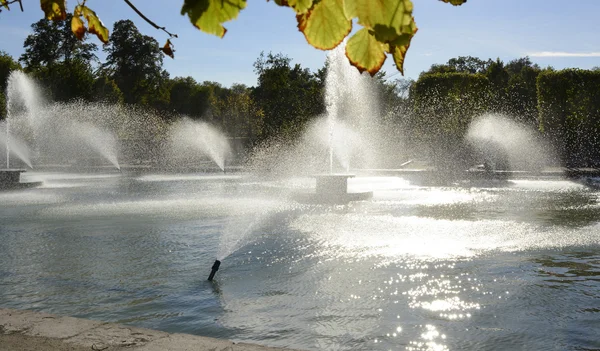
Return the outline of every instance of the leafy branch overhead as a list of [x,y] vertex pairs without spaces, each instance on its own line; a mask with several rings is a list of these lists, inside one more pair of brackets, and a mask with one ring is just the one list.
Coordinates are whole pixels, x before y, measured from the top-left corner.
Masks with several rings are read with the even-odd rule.
[[[382,68],[388,54],[392,55],[396,67],[403,74],[405,56],[417,28],[413,13],[413,0],[273,0],[277,5],[291,8],[295,12],[298,29],[303,33],[308,43],[314,47],[323,50],[330,50],[339,45],[351,33],[353,20],[362,27],[349,38],[346,47],[346,55],[350,62],[361,72],[368,71],[372,76]],[[186,15],[194,26],[207,33],[222,37],[228,32],[223,23],[235,19],[246,6],[246,0],[184,0],[180,14]],[[85,5],[85,0],[76,6],[71,24],[73,33],[81,40],[87,31],[96,35],[104,43],[108,42],[109,33],[95,12]],[[48,20],[63,20],[67,17],[66,0],[40,0],[42,10]],[[124,0],[131,8],[147,22],[156,28],[168,33],[169,38],[162,50],[166,55],[173,57],[173,47],[170,39],[178,37],[146,18],[129,0]],[[8,10],[11,3],[17,2],[21,5],[21,0],[0,0],[0,4]],[[468,0],[439,0],[456,6],[461,5]],[[87,20],[87,28],[83,20]]]
[[[350,61],[361,72],[366,71],[373,75],[380,70],[388,54],[391,54],[398,69],[402,74],[404,60],[412,38],[418,30],[413,15],[413,4],[411,0],[273,0],[278,5],[292,8],[295,12],[299,30],[303,33],[308,43],[318,49],[327,50],[335,48],[351,33],[353,20],[357,18],[357,23],[363,27],[351,36],[346,47],[346,55]],[[182,14],[187,14],[194,25],[203,31],[220,36],[226,33],[223,23],[237,17],[239,12],[246,7],[246,0],[186,0],[182,9]],[[440,0],[453,5],[461,5],[468,0]]]

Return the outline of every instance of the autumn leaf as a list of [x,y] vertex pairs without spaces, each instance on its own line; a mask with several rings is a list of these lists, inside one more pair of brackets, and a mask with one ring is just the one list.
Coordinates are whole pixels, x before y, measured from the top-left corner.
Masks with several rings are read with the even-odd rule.
[[300,31],[304,34],[309,44],[319,49],[326,50],[332,49],[339,45],[350,32],[352,28],[352,22],[346,16],[344,12],[344,0],[322,0],[317,3],[305,14],[297,15],[298,27]]
[[467,2],[467,0],[439,0],[445,2],[445,3],[449,3],[455,6],[459,6]]
[[40,0],[41,5],[41,9],[44,11],[45,15],[48,20],[65,20],[67,16],[66,9],[66,0]]
[[77,5],[74,12],[74,17],[80,14],[87,20],[88,26],[87,30],[91,33],[96,35],[104,44],[108,43],[109,35],[109,31],[102,22],[97,16],[95,12],[86,6]]
[[361,72],[365,71],[369,72],[372,76],[379,71],[386,59],[386,46],[378,41],[375,37],[367,28],[363,28],[354,34],[348,41],[346,45],[346,56],[352,64]]
[[84,37],[86,30],[84,23],[79,16],[78,16],[73,15],[71,23],[71,27],[72,31],[76,37],[81,41]]
[[409,43],[408,45],[398,46],[393,47],[392,54],[394,61],[395,65],[402,75],[404,75],[404,71],[403,66],[405,59],[406,53],[410,45]]
[[174,59],[174,51],[173,46],[170,40],[168,38],[165,44],[160,50],[168,56]]
[[240,11],[246,7],[246,0],[185,0],[181,12],[182,15],[187,15],[194,26],[203,31],[221,37],[225,36],[226,30],[221,24],[225,22],[237,18]]

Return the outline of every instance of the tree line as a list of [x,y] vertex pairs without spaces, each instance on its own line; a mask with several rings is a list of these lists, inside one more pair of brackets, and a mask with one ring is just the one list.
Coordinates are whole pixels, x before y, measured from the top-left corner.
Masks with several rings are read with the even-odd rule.
[[290,58],[282,54],[261,54],[254,64],[254,70],[258,77],[258,84],[252,88],[239,83],[226,88],[217,82],[209,81],[198,82],[192,77],[171,77],[163,67],[163,55],[159,44],[154,38],[141,34],[132,21],[128,20],[117,21],[114,25],[108,43],[101,48],[107,56],[103,62],[98,57],[99,47],[90,41],[87,34],[79,41],[71,32],[71,17],[64,21],[52,21],[44,19],[32,24],[32,33],[23,41],[24,52],[17,60],[4,52],[0,52],[0,118],[5,118],[7,78],[11,70],[22,70],[39,82],[49,100],[59,102],[67,102],[76,100],[133,105],[156,111],[164,120],[171,121],[184,115],[192,119],[206,121],[216,126],[229,136],[247,139],[248,146],[276,136],[294,138],[308,121],[324,112],[324,90],[326,66],[314,72],[298,64],[293,64]]
[[540,137],[549,142],[556,150],[562,164],[571,167],[600,167],[600,146],[598,138],[600,127],[600,69],[594,68],[590,70],[576,69],[555,70],[551,67],[542,68],[526,57],[513,60],[505,63],[500,60],[483,60],[470,56],[450,59],[446,64],[434,65],[427,71],[422,73],[410,90],[411,117],[408,124],[414,138],[425,142],[435,140],[437,145],[441,142],[446,150],[460,149],[465,134],[473,118],[485,113],[500,113],[508,116],[515,121],[538,131]]
[[[191,77],[171,77],[163,67],[163,55],[156,40],[140,33],[132,21],[124,20],[115,23],[108,43],[102,47],[107,59],[101,62],[97,55],[99,48],[85,38],[79,42],[73,35],[68,21],[56,22],[43,19],[32,25],[33,32],[24,42],[25,52],[17,60],[0,51],[0,117],[5,118],[5,93],[8,74],[13,70],[22,70],[39,81],[49,99],[61,102],[77,100],[133,105],[156,111],[167,122],[186,116],[211,123],[231,137],[244,139],[248,147],[272,138],[294,139],[311,120],[325,112],[324,97],[327,64],[314,72],[297,64],[283,54],[260,54],[253,66],[258,78],[256,86],[250,87],[239,83],[226,88],[217,82],[206,81],[200,82]],[[450,59],[447,63],[433,65],[415,81],[404,79],[386,79],[385,71],[374,75],[374,87],[379,98],[380,112],[385,129],[392,136],[401,134],[405,144],[434,146],[445,151],[459,149],[472,118],[487,112],[502,113],[534,129],[557,146],[565,163],[569,165],[594,165],[600,160],[596,139],[600,121],[600,104],[596,93],[600,84],[600,70],[569,70],[557,71],[551,68],[541,68],[527,57],[506,62],[467,56]]]

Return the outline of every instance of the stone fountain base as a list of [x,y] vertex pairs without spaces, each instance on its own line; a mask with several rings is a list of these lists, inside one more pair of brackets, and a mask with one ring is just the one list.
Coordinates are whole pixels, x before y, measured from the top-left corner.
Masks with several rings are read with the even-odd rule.
[[370,199],[373,195],[373,192],[360,192],[348,193],[347,188],[347,179],[355,176],[352,174],[323,174],[321,175],[316,175],[316,188],[314,193],[298,193],[294,195],[294,200],[302,203],[325,204],[345,204],[354,201],[361,201]]
[[42,182],[21,182],[21,173],[26,171],[22,169],[0,169],[0,190],[8,190],[26,188],[33,187],[41,185]]

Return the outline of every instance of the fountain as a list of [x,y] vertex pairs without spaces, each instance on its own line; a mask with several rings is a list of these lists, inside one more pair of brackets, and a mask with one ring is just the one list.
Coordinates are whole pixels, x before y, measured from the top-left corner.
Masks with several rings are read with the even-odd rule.
[[483,160],[482,164],[468,170],[466,178],[472,182],[480,180],[489,180],[505,182],[511,177],[518,176],[527,176],[562,175],[561,172],[548,172],[543,170],[547,165],[552,163],[552,148],[537,137],[534,131],[500,114],[485,114],[472,121],[465,137],[467,144],[473,147],[478,159]]
[[[371,136],[374,122],[372,117],[378,115],[376,100],[372,95],[373,88],[368,75],[362,75],[347,62],[345,55],[345,45],[340,45],[329,53],[327,60],[328,67],[325,85],[326,122],[328,139],[329,172],[315,175],[316,181],[315,193],[303,194],[296,195],[296,200],[303,202],[326,203],[344,203],[369,199],[373,196],[373,192],[348,192],[348,179],[356,176],[349,173],[352,156],[357,156],[351,151],[363,150],[367,150],[372,146],[365,142],[367,136]],[[334,160],[338,160],[344,169],[344,173],[334,172]],[[339,122],[344,120],[354,125],[358,132],[356,132]],[[367,162],[373,162],[371,154]],[[354,141],[360,142],[356,145]]]
[[[46,164],[69,163],[78,159],[89,163],[98,155],[110,163],[116,169],[120,168],[117,158],[117,141],[112,132],[98,125],[105,116],[89,110],[87,105],[82,107],[80,103],[65,104],[61,103],[51,103],[42,98],[41,90],[34,81],[21,71],[13,71],[9,76],[7,88],[7,109],[8,115],[4,127],[6,131],[6,137],[1,138],[6,147],[6,158],[7,168],[10,164],[10,157],[15,156],[31,168],[36,164],[42,167]],[[33,155],[28,151],[33,149]]]
[[[225,159],[231,155],[231,148],[227,139],[219,130],[207,123],[202,121],[194,121],[187,117],[183,117],[171,126],[170,133],[167,159],[171,165],[175,166],[179,169],[183,167],[193,167],[194,164],[201,165],[207,163],[202,159],[208,156],[212,163],[217,165],[220,171],[225,171]],[[205,170],[210,170],[210,165],[205,165],[200,167]]]

